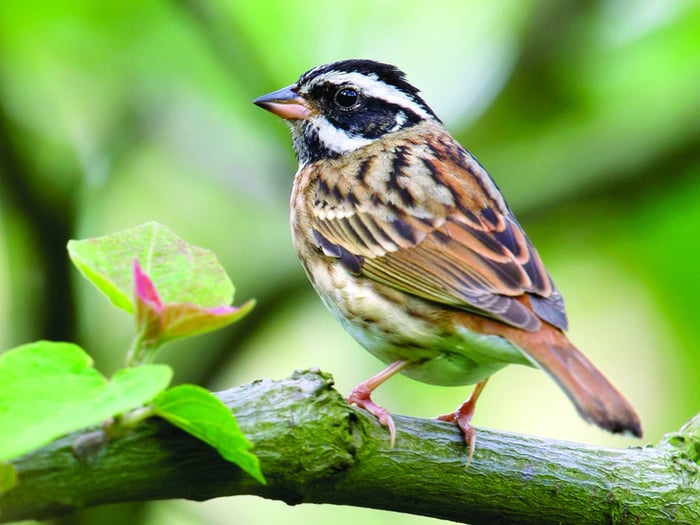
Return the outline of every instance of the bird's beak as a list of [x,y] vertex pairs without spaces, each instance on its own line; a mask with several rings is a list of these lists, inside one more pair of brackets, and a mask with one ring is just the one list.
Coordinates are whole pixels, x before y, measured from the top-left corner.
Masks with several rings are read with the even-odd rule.
[[311,116],[312,112],[307,101],[296,92],[296,86],[294,84],[257,98],[252,102],[260,107],[267,110],[284,119],[295,120],[301,119],[308,120]]

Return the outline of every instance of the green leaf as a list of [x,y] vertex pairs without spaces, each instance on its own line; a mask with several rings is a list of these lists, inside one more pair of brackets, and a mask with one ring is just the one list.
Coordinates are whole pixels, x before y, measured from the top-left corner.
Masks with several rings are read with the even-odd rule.
[[[15,486],[17,485],[17,474],[14,466],[8,463],[0,463],[0,496],[7,492]],[[0,514],[1,517],[1,511]]]
[[76,344],[41,341],[18,347],[0,355],[0,461],[13,458],[42,446],[67,433],[100,423],[108,418],[146,404],[167,387],[172,377],[172,370],[167,365],[153,365],[120,370],[109,381],[92,367],[92,359]]
[[163,303],[192,303],[206,308],[232,304],[235,288],[219,263],[214,253],[209,250],[187,243],[166,227],[155,222],[150,222],[131,229],[102,237],[76,241],[71,239],[68,244],[68,252],[76,267],[116,306],[134,314],[132,264],[136,259],[153,282]]
[[246,472],[262,483],[266,483],[260,469],[258,458],[249,451],[252,447],[242,432],[230,410],[215,396],[207,390],[198,386],[186,384],[171,388],[157,396],[153,404],[154,412],[159,416],[212,446],[227,460],[236,464]]

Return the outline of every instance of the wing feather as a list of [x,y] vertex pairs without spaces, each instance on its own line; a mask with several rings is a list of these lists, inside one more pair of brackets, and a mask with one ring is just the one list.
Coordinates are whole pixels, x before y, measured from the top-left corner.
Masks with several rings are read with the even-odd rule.
[[[442,139],[439,144],[406,142],[400,149],[403,162],[390,164],[373,160],[365,163],[363,179],[352,182],[344,175],[349,171],[338,165],[317,184],[313,210],[316,242],[326,255],[351,260],[353,268],[359,264],[359,273],[384,284],[431,301],[479,313],[527,330],[538,330],[541,319],[565,330],[567,323],[563,301],[534,247],[508,208],[494,183],[475,159],[455,142]],[[439,147],[440,162],[425,157]],[[399,177],[390,170],[405,170]],[[386,156],[387,149],[378,153]]]

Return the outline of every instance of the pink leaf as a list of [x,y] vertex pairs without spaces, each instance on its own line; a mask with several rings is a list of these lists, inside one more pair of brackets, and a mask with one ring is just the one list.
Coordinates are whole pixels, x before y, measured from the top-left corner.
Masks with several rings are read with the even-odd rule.
[[136,258],[133,263],[133,269],[134,289],[136,308],[136,322],[140,341],[146,346],[158,346],[161,342],[163,331],[163,324],[162,319],[163,305],[152,279],[142,269]]
[[159,311],[162,309],[163,305],[152,280],[142,269],[137,259],[134,259],[133,264],[133,274],[135,291],[137,302],[142,302],[147,304],[154,310]]
[[210,308],[204,308],[188,303],[182,303],[166,304],[162,312],[163,334],[164,339],[173,339],[203,333],[217,329],[232,323],[246,314],[255,305],[252,300],[239,307],[229,306],[222,306]]
[[254,305],[254,301],[249,301],[240,307],[230,306],[224,306],[206,307],[186,302],[163,303],[150,276],[143,271],[138,261],[134,259],[133,268],[134,290],[136,309],[136,319],[140,341],[147,346],[157,347],[168,340],[191,336],[217,329],[232,323],[246,314]]

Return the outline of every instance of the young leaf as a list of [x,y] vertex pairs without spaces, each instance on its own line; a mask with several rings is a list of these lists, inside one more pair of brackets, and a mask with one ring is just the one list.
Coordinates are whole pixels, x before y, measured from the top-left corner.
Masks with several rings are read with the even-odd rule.
[[[138,353],[133,356],[129,355],[128,362],[131,366],[153,356],[154,352],[162,342],[163,326],[162,317],[163,305],[154,284],[148,275],[144,273],[138,261],[134,259],[133,264],[134,298],[136,310],[137,339],[134,346],[133,351]],[[137,358],[135,362],[131,362],[133,357]]]
[[109,381],[92,367],[92,360],[81,348],[74,344],[42,341],[14,348],[0,355],[0,462],[16,457],[46,444],[60,436],[85,427],[98,424],[108,418],[146,404],[167,387],[172,377],[172,370],[166,365],[153,365],[120,370]]
[[196,335],[223,327],[234,322],[246,314],[254,305],[254,301],[249,301],[240,307],[222,306],[208,308],[189,303],[172,303],[164,304],[152,280],[142,269],[139,262],[135,260],[133,266],[136,310],[137,338],[129,354],[127,361],[131,367],[144,363],[153,357],[158,347],[169,340]]
[[233,285],[213,252],[187,243],[166,227],[155,222],[150,222],[131,229],[102,237],[68,242],[68,251],[71,259],[80,271],[116,306],[134,314],[132,268],[133,260],[138,260],[143,270],[153,282],[163,303],[189,303],[208,308],[232,304],[234,292]]
[[221,328],[236,321],[248,313],[254,306],[254,301],[250,300],[239,307],[225,306],[210,308],[203,308],[187,303],[167,304],[162,312],[162,316],[164,329],[163,334],[164,340],[168,340],[188,336],[192,336]]
[[154,413],[217,449],[223,458],[236,464],[243,470],[262,483],[266,483],[260,469],[258,458],[250,452],[251,445],[241,431],[232,413],[217,397],[207,390],[198,386],[186,384],[168,389],[157,396],[153,403]]
[[71,258],[81,272],[118,307],[136,315],[138,333],[127,359],[130,366],[140,365],[152,359],[158,347],[168,340],[196,335],[223,327],[238,320],[255,305],[251,300],[240,307],[231,306],[235,289],[213,252],[187,243],[167,228],[154,221],[131,229],[104,237],[68,242],[68,250]]

